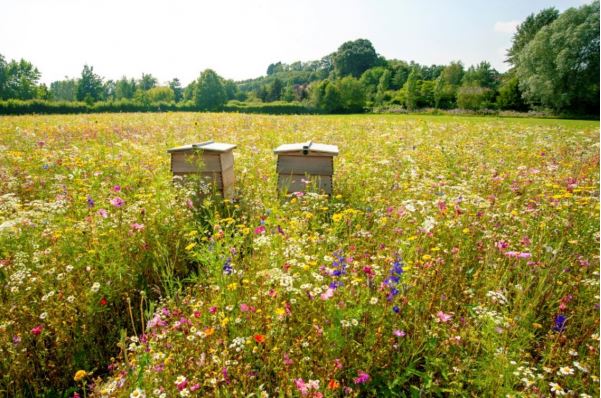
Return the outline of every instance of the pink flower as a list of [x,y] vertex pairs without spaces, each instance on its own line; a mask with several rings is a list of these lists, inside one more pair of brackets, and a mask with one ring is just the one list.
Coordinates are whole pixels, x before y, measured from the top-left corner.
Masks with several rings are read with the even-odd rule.
[[451,314],[447,314],[442,311],[439,311],[436,315],[440,322],[446,323],[447,322],[452,319],[453,316]]
[[255,227],[254,233],[257,235],[265,233],[266,230],[264,226],[260,226],[256,228]]
[[503,251],[503,250],[508,248],[509,247],[509,243],[503,240],[496,242],[496,246],[498,249]]
[[101,216],[102,218],[106,218],[108,217],[108,213],[107,210],[103,209],[99,209],[97,212],[97,214]]
[[321,294],[321,299],[323,300],[327,300],[332,297],[333,297],[334,290],[330,288],[328,288],[325,292]]
[[303,396],[307,394],[308,392],[308,387],[302,378],[300,378],[294,380],[295,385],[298,390]]
[[250,306],[249,308],[248,304],[243,303],[241,304],[240,305],[240,311],[243,312],[248,312],[250,310]]
[[31,329],[31,333],[36,336],[40,335],[44,327],[42,324],[40,324]]
[[405,331],[401,330],[397,330],[399,329],[393,331],[393,334],[398,337],[404,337],[406,335]]
[[121,189],[120,185],[116,185],[112,188],[114,192],[120,192],[121,190]]
[[131,225],[132,230],[135,231],[140,232],[138,231],[143,231],[145,226],[143,225],[145,224],[133,223]]
[[217,307],[213,306],[209,308],[209,312],[212,314],[215,314],[217,311]]
[[358,376],[355,378],[353,380],[355,384],[364,384],[368,382],[370,378],[369,374],[363,371],[358,371]]
[[200,385],[201,384],[197,383],[195,384],[190,387],[190,391],[193,392],[199,389],[200,389]]
[[288,354],[286,352],[283,357],[283,363],[287,366],[289,366],[293,364],[295,362],[291,359],[290,359]]
[[118,208],[121,208],[124,204],[125,203],[123,199],[119,197],[116,197],[112,199],[111,198],[110,202],[112,205]]

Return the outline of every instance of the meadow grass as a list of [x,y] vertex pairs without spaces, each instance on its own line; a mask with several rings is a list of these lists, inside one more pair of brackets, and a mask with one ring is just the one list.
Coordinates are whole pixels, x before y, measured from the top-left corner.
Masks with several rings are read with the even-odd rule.
[[[11,396],[57,396],[77,394],[112,397],[189,396],[495,396],[599,395],[599,121],[480,117],[388,115],[327,116],[274,116],[231,114],[167,113],[1,117],[0,122],[0,337],[0,394]],[[166,148],[209,139],[235,144],[236,201],[199,196],[195,182],[173,185]],[[280,144],[310,140],[338,145],[332,197],[308,193],[278,196],[273,148]]]

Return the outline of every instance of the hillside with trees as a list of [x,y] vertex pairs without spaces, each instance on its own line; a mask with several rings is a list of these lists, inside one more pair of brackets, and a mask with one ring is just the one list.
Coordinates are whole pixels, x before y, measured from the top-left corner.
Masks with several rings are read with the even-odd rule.
[[39,82],[42,73],[33,65],[24,59],[8,61],[0,54],[0,114],[19,113],[68,113],[124,111],[225,111],[279,113],[327,113],[408,112],[430,109],[448,110],[459,109],[474,112],[486,112],[504,110],[521,112],[541,111],[557,115],[599,115],[599,1],[576,8],[571,8],[562,13],[551,7],[529,16],[519,25],[508,50],[506,62],[511,66],[504,74],[496,70],[486,60],[469,67],[458,59],[446,65],[422,65],[413,61],[387,59],[378,53],[369,40],[361,39],[345,42],[334,52],[318,60],[291,63],[275,62],[269,65],[264,76],[242,81],[226,80],[211,69],[204,70],[197,79],[184,87],[177,78],[161,84],[150,74],[144,74],[138,79],[124,76],[116,81],[103,79],[91,65],[84,65],[80,76],[52,82],[49,87]]

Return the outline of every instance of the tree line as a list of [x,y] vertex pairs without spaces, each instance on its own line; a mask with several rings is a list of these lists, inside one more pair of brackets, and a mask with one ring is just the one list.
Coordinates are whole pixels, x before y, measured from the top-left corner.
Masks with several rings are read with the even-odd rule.
[[[38,100],[52,102],[80,102],[79,109],[133,109],[206,110],[273,111],[279,108],[296,113],[301,109],[311,112],[332,113],[356,113],[379,109],[388,110],[399,109],[413,111],[425,108],[446,109],[527,111],[532,110],[548,110],[557,114],[599,115],[599,0],[561,13],[552,7],[530,15],[519,25],[507,53],[508,72],[500,73],[486,61],[467,67],[460,60],[444,65],[427,65],[386,58],[378,54],[370,41],[361,39],[344,43],[334,52],[319,60],[287,64],[280,62],[269,64],[265,76],[243,81],[226,80],[210,69],[203,71],[197,79],[183,88],[177,77],[161,85],[152,74],[144,74],[138,79],[124,77],[116,81],[104,79],[95,73],[92,66],[85,65],[79,77],[52,82],[49,87],[38,83],[41,75],[36,67],[26,60],[7,62],[0,54],[0,100]],[[12,107],[17,108],[22,104],[13,102]],[[0,104],[0,112],[9,108]]]

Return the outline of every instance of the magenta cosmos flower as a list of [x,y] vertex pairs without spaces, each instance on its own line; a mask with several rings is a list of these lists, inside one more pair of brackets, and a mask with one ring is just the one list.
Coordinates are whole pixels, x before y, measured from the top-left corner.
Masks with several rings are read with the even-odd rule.
[[110,202],[112,205],[118,208],[121,208],[125,203],[123,199],[119,197],[116,197],[112,199],[111,198]]

